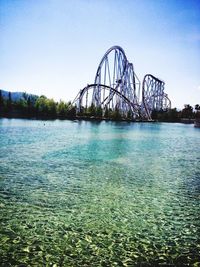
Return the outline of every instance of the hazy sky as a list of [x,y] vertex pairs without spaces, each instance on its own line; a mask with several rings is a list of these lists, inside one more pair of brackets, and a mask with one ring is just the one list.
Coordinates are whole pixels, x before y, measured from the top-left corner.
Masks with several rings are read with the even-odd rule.
[[98,65],[104,53],[113,45],[119,45],[125,50],[128,60],[134,64],[135,71],[141,82],[145,73],[150,73],[166,81],[165,90],[172,101],[172,106],[182,108],[184,104],[189,103],[193,105],[200,102],[200,0],[88,0],[0,0],[0,88],[12,91],[23,91],[40,95],[43,94],[56,100],[62,99],[66,101],[74,99],[80,89],[89,83],[93,83]]

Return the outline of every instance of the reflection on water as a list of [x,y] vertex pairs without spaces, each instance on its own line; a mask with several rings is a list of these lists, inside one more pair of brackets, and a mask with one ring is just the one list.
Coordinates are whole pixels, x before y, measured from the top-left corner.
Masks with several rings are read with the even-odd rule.
[[199,155],[200,131],[191,125],[171,124],[120,123],[104,122],[98,123],[88,122],[16,120],[0,119],[0,126],[0,260],[1,266],[153,266],[158,265],[169,266],[200,265],[200,222],[199,218],[200,210],[200,159]]

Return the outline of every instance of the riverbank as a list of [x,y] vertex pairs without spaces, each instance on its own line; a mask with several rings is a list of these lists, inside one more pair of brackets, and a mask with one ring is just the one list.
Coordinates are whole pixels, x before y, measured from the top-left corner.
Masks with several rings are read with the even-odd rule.
[[56,119],[63,120],[77,120],[82,121],[80,120],[89,121],[108,121],[125,122],[156,122],[156,120],[149,120],[135,119],[115,118],[96,117],[92,116],[91,117],[85,116],[57,116],[35,115],[23,114],[15,112],[13,113],[8,113],[0,114],[0,118],[17,119],[21,119],[40,120],[58,120]]
[[48,120],[57,120],[55,119],[64,120],[78,120],[97,121],[117,121],[136,122],[155,122],[155,120],[141,120],[137,119],[119,118],[110,118],[95,116],[80,116],[76,115],[70,116],[49,115],[34,114],[24,113],[17,111],[13,111],[9,112],[1,112],[0,114],[0,118],[8,118],[13,119],[18,118],[23,119]]
[[122,118],[107,118],[103,117],[87,116],[62,116],[40,115],[24,114],[17,112],[11,112],[7,113],[0,113],[0,118],[19,119],[41,120],[77,120],[82,121],[80,120],[89,121],[107,121],[126,122],[133,122],[152,123],[159,122],[174,123],[193,124],[195,123],[195,119],[189,119],[185,118],[174,121],[175,120],[155,120],[157,119],[151,120],[134,119]]
[[8,118],[13,119],[17,118],[21,119],[42,120],[57,120],[55,119],[64,120],[76,120],[97,121],[109,121],[136,122],[161,122],[174,123],[193,124],[197,125],[198,124],[194,122],[199,119],[189,118],[178,118],[174,119],[168,118],[154,118],[151,120],[139,119],[123,118],[119,116],[120,117],[107,117],[95,116],[75,115],[74,113],[65,115],[52,114],[54,115],[48,114],[35,113],[27,112],[23,112],[16,110],[11,110],[13,111],[5,112],[0,112],[0,118]]

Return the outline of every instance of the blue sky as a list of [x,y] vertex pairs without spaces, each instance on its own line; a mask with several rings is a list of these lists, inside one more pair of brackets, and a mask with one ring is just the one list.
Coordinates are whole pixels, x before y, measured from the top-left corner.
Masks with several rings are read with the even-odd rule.
[[119,45],[125,50],[128,60],[134,64],[135,71],[141,82],[145,73],[150,73],[164,80],[166,84],[165,89],[172,101],[172,106],[182,108],[184,104],[189,103],[193,105],[200,102],[200,0],[194,0],[90,0],[0,0],[0,88],[12,91],[23,91],[40,95],[43,94],[56,100],[62,99],[66,101],[74,99],[80,89],[89,83],[93,83],[98,65],[104,53],[113,45]]

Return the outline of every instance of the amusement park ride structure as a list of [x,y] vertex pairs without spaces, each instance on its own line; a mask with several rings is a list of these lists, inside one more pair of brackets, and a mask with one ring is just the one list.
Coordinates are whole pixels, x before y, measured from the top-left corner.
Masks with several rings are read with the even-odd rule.
[[92,105],[96,108],[101,108],[104,114],[106,110],[118,110],[122,117],[126,117],[129,115],[134,120],[151,120],[152,110],[163,111],[171,108],[171,102],[164,90],[164,82],[150,74],[145,75],[142,84],[142,89],[141,84],[134,70],[133,64],[128,61],[124,51],[120,46],[113,46],[105,53],[97,69],[94,83],[88,85],[81,90],[73,102],[76,106],[77,113],[81,113],[82,109],[86,109]]

